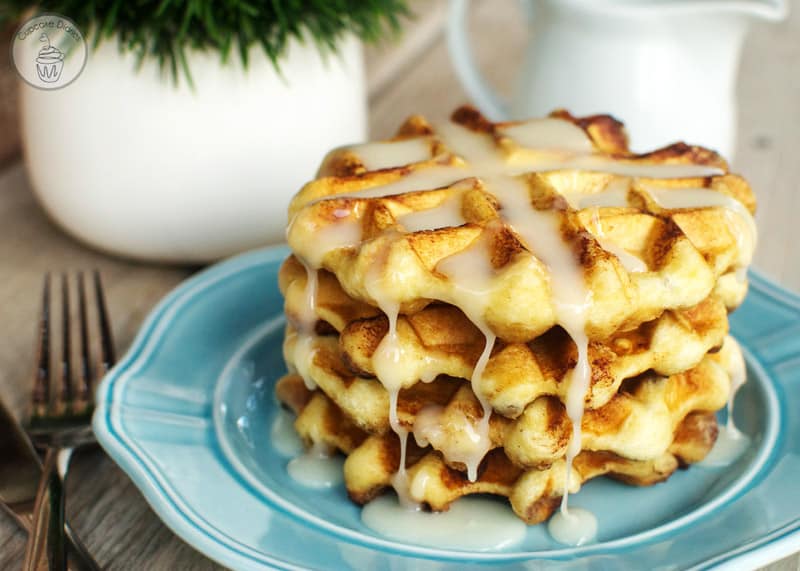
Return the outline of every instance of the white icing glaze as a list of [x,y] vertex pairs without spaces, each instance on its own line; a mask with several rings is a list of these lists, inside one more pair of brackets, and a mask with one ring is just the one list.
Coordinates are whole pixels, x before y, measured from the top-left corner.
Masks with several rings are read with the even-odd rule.
[[427,230],[434,230],[447,227],[456,227],[465,223],[461,209],[462,193],[457,193],[449,197],[441,204],[434,208],[411,213],[407,215],[399,217],[398,222],[402,225],[406,232],[415,232]]
[[[461,153],[457,154],[469,161],[470,166],[436,166],[414,171],[390,183],[374,186],[361,190],[318,199],[309,203],[310,205],[332,198],[381,198],[411,192],[428,190],[448,187],[459,181],[475,176],[496,175],[512,176],[525,173],[575,169],[600,172],[625,176],[653,178],[672,178],[703,177],[723,174],[719,169],[694,165],[678,165],[619,163],[600,157],[578,157],[567,160],[554,160],[550,158],[534,157],[511,157],[506,163],[495,154],[489,154],[491,140],[487,135],[477,134],[459,126],[457,131],[451,131],[451,134],[458,133],[467,138],[477,138],[478,142],[461,145]],[[475,155],[462,154],[470,152],[483,153]],[[452,151],[451,141],[447,140],[447,145]]]
[[293,362],[298,374],[302,377],[306,387],[310,390],[316,389],[316,384],[311,375],[310,370],[316,350],[314,343],[316,338],[314,330],[317,321],[316,308],[316,297],[318,281],[318,271],[313,269],[303,262],[306,272],[305,301],[299,320],[298,326],[294,334],[295,338],[293,353]]
[[709,467],[719,467],[728,466],[738,459],[750,445],[750,438],[745,434],[740,431],[733,425],[726,424],[720,428],[718,436],[714,447],[711,451],[698,465]]
[[[567,511],[572,461],[581,449],[581,419],[591,375],[585,326],[591,298],[585,287],[582,270],[570,246],[564,242],[560,230],[561,214],[551,211],[539,211],[532,207],[527,186],[511,175],[536,171],[577,169],[648,178],[704,177],[722,174],[720,169],[699,165],[670,165],[615,161],[593,153],[591,143],[578,127],[560,120],[551,119],[500,128],[501,134],[526,147],[560,152],[501,152],[492,135],[474,132],[453,122],[437,126],[436,133],[447,149],[467,162],[461,166],[440,166],[414,171],[390,183],[331,198],[371,198],[446,187],[466,178],[480,177],[501,203],[501,218],[512,227],[528,249],[550,270],[550,284],[558,323],[569,333],[578,348],[578,362],[570,374],[566,408],[574,429],[566,455],[567,468],[561,509],[550,532],[570,543],[579,544],[594,535],[597,523],[587,511]],[[376,375],[389,393],[391,427],[401,440],[401,462],[392,482],[402,502],[408,505],[410,496],[423,497],[426,481],[409,482],[404,463],[408,432],[398,421],[396,406],[402,381],[397,371],[404,352],[397,334],[398,306],[377,278],[367,284],[367,292],[389,319],[389,329],[372,358]],[[496,339],[485,321],[492,274],[486,255],[477,248],[470,248],[441,262],[436,270],[448,277],[454,286],[451,299],[442,299],[459,307],[487,337],[484,350],[474,369],[471,380],[478,396],[482,373]],[[422,143],[375,143],[354,148],[369,169],[405,165],[425,159]],[[752,225],[752,219],[740,203],[716,192],[700,194],[679,189],[657,190],[650,194],[665,208],[725,206]],[[317,269],[328,251],[360,241],[360,228],[348,218],[350,212],[344,212],[342,223],[334,223],[325,240],[318,235],[299,252]],[[467,465],[470,478],[475,478],[478,464],[490,445],[488,427],[491,409],[482,399],[484,413],[479,423],[462,427],[472,445],[463,450],[443,450],[451,461],[456,455]],[[406,232],[461,225],[460,198],[399,219]],[[627,206],[628,181],[616,181],[600,193],[588,196],[565,197],[573,207]],[[433,427],[443,412],[434,411],[420,415],[413,431],[420,442],[436,443],[437,433]],[[644,262],[607,240],[598,224],[600,245],[616,255],[629,271],[645,271]],[[752,253],[756,235],[750,231],[750,244],[741,243],[740,251]],[[385,260],[377,260],[374,270],[379,277]],[[564,526],[576,528],[571,532],[564,531]]]
[[456,155],[466,160],[473,165],[479,165],[483,169],[490,167],[496,169],[502,169],[504,163],[499,153],[493,137],[489,134],[473,131],[456,123],[448,122],[436,125],[436,131],[447,149]]
[[[384,386],[390,394],[398,392],[402,387],[402,383],[405,378],[402,368],[398,366],[404,358],[405,350],[400,341],[397,331],[397,323],[399,306],[395,303],[383,302],[378,301],[379,306],[386,315],[389,322],[388,331],[377,347],[372,357],[372,361],[376,376]],[[372,290],[373,297],[377,299]]]
[[746,366],[740,346],[733,337],[727,336],[725,342],[726,347],[722,350],[728,350],[730,354],[728,371],[731,381],[730,393],[727,405],[727,420],[725,425],[720,428],[717,440],[712,450],[699,465],[711,467],[728,466],[740,457],[750,444],[750,438],[735,426],[734,415],[734,403],[736,395],[746,381]]
[[565,545],[574,546],[579,546],[584,545],[594,540],[596,536],[598,526],[596,517],[589,511],[579,508],[572,508],[568,511],[562,510],[554,514],[550,519],[548,523],[548,531],[553,538],[558,542]]
[[593,145],[581,128],[568,121],[551,118],[544,118],[498,128],[499,132],[508,137],[521,146],[531,149],[561,150],[582,154],[589,154],[593,152]]
[[318,274],[315,268],[311,268],[307,263],[303,262],[306,273],[305,301],[302,308],[302,312],[299,318],[300,320],[299,327],[305,331],[312,331],[316,324],[317,319],[316,310],[316,299],[318,280]]
[[431,141],[429,137],[416,137],[398,141],[378,142],[352,146],[347,148],[358,156],[365,168],[369,171],[379,170],[392,167],[402,166],[431,159]]
[[573,208],[608,207],[624,208],[629,206],[628,196],[631,183],[631,179],[620,179],[611,182],[600,192],[573,197],[569,195],[565,195],[570,204]]
[[402,371],[398,364],[402,361],[405,350],[400,342],[397,330],[397,323],[399,312],[399,305],[384,288],[381,271],[386,261],[381,255],[371,268],[366,283],[367,291],[387,318],[389,325],[388,330],[374,352],[372,358],[373,367],[377,378],[386,389],[389,395],[389,419],[391,428],[400,440],[400,455],[398,469],[391,479],[391,483],[401,503],[407,506],[417,505],[410,496],[406,465],[408,430],[400,423],[397,413],[397,402],[403,379]]
[[641,162],[620,162],[602,156],[594,155],[585,157],[579,157],[566,163],[566,165],[558,168],[571,168],[642,178],[701,178],[724,174],[724,171],[719,168],[701,165],[685,164],[648,164]]
[[566,513],[568,504],[569,476],[574,458],[581,451],[581,422],[584,410],[584,400],[590,384],[591,370],[588,358],[588,340],[585,330],[587,311],[591,303],[591,297],[585,286],[582,268],[576,261],[571,247],[563,241],[560,229],[561,220],[558,213],[551,211],[539,211],[532,207],[527,186],[515,179],[506,178],[501,180],[492,179],[489,185],[501,203],[504,218],[522,239],[528,249],[549,268],[551,295],[554,302],[558,322],[567,332],[576,344],[578,357],[576,365],[570,374],[566,402],[566,409],[573,426],[572,437],[566,453],[566,473],[562,505],[562,511]]
[[[492,447],[492,442],[490,432],[490,420],[492,408],[488,400],[481,394],[478,399],[482,407],[482,416],[476,428],[478,439],[471,455],[464,459],[470,481],[475,481],[477,477],[477,471],[480,463],[486,454]],[[496,336],[487,328],[483,330],[485,337],[485,347],[474,368],[471,380],[472,387],[480,386],[485,369],[496,341]]]
[[[333,210],[334,221],[327,220],[323,225],[313,222],[313,229],[306,228],[305,234],[309,236],[303,243],[295,245],[295,252],[300,260],[306,265],[306,269],[318,269],[322,267],[325,255],[336,249],[354,246],[360,243],[362,234],[357,209],[360,205],[356,204],[349,208],[340,208]],[[295,225],[299,221],[296,215],[290,222],[286,232],[287,240],[291,240],[292,236],[297,234],[294,230]]]
[[[322,258],[329,252],[337,249],[355,246],[361,242],[361,228],[360,223],[355,220],[343,217],[335,223],[328,225],[318,230],[314,236],[314,240],[318,243],[324,244],[324,248],[317,249],[320,254],[317,259],[308,259],[314,268],[320,268],[322,264]],[[342,211],[349,215],[350,211],[344,210]]]
[[440,440],[444,432],[443,428],[442,418],[445,408],[439,405],[427,405],[420,410],[415,418],[414,427],[414,435],[417,443],[421,448],[433,443],[436,448],[436,443]]
[[484,316],[490,302],[489,295],[494,274],[489,257],[489,241],[491,232],[488,228],[478,240],[462,251],[441,260],[436,267],[437,272],[447,277],[454,284],[451,303],[459,308],[485,335],[489,328]]
[[[461,411],[446,412],[442,406],[430,405],[421,410],[415,419],[414,434],[417,444],[422,447],[430,445],[441,452],[448,461],[466,464],[468,478],[472,481],[476,480],[478,466],[491,445],[488,428],[488,420],[491,409],[484,408],[484,416],[476,425]],[[416,498],[424,498],[423,491],[418,488],[411,490],[411,495]]]
[[436,513],[406,509],[391,496],[381,496],[365,506],[362,511],[362,520],[367,527],[383,535],[411,543],[436,547],[481,551],[495,550],[513,546],[525,538],[527,527],[512,511],[507,505],[490,498],[465,497],[455,501],[447,512]]
[[295,333],[296,339],[293,354],[294,364],[298,374],[302,377],[305,385],[308,390],[314,390],[317,385],[311,375],[310,370],[316,350],[314,344],[315,338],[312,334],[304,333]]
[[[422,447],[430,445],[441,452],[447,460],[454,462],[461,462],[467,465],[469,478],[474,482],[477,472],[477,465],[485,453],[482,449],[483,435],[479,433],[479,429],[460,411],[452,411],[448,413],[442,406],[430,405],[422,409],[415,419],[413,434],[418,445]],[[423,477],[421,483],[417,477],[411,484],[410,493],[414,498],[423,498],[427,477]]]
[[[373,355],[373,365],[376,376],[389,393],[389,419],[391,428],[399,438],[400,444],[400,455],[398,469],[390,481],[403,505],[416,505],[410,497],[406,466],[408,431],[400,422],[397,413],[397,404],[402,378],[399,374],[400,368],[396,365],[402,357],[403,349],[399,342],[396,329],[397,315],[396,307],[387,314],[390,324],[389,331],[384,337]],[[385,306],[381,308],[386,312]]]
[[280,408],[271,426],[270,433],[270,439],[273,446],[279,453],[285,456],[295,456],[303,451],[303,446],[300,438],[294,428],[294,415],[285,410]]
[[595,207],[593,214],[593,222],[594,230],[593,234],[599,245],[605,250],[615,255],[626,270],[631,273],[644,272],[648,270],[647,266],[642,260],[615,243],[606,237],[603,231],[602,222],[599,215],[599,207]]
[[727,424],[730,428],[734,426],[734,421],[733,414],[735,397],[739,390],[746,382],[746,366],[742,351],[738,343],[732,336],[727,335],[725,342],[730,352],[729,371],[731,382],[730,394],[727,406],[727,411],[728,415]]
[[323,444],[315,443],[308,451],[290,461],[287,466],[287,471],[292,479],[305,486],[318,489],[334,487],[343,481],[343,470],[344,458],[333,451]]
[[492,446],[489,429],[491,406],[481,390],[483,373],[493,350],[496,339],[484,317],[490,302],[489,293],[494,272],[488,254],[490,246],[486,243],[490,238],[491,230],[487,229],[475,243],[465,250],[441,260],[437,266],[437,271],[448,277],[455,286],[452,301],[481,331],[485,338],[484,348],[475,366],[470,380],[474,392],[482,407],[482,416],[477,425],[473,425],[464,416],[464,420],[470,427],[464,429],[464,434],[469,434],[469,441],[472,445],[466,450],[454,451],[442,444],[432,443],[436,449],[441,451],[448,460],[463,462],[466,466],[470,481],[476,481],[478,465]]
[[[446,187],[469,176],[468,171],[464,168],[448,166],[436,166],[414,171],[393,182],[368,188],[350,193],[337,194],[334,198],[377,198],[417,191],[422,191]],[[324,201],[328,198],[323,198],[314,202]]]
[[[427,487],[431,477],[427,471],[421,471],[416,473],[413,479],[408,484],[409,493],[412,498],[425,498],[427,491]],[[422,508],[421,504],[413,503],[413,507],[418,510]]]
[[595,237],[599,245],[606,251],[615,255],[626,270],[631,273],[635,273],[646,272],[648,269],[645,263],[639,258],[618,245],[603,237],[598,232]]

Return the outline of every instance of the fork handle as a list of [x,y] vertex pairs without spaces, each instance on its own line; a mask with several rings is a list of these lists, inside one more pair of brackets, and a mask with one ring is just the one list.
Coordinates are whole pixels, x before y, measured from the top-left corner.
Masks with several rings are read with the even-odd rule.
[[38,571],[42,569],[53,571],[66,571],[66,542],[64,534],[64,506],[63,483],[59,468],[59,462],[68,462],[71,449],[60,449],[53,447],[48,447],[45,455],[42,474],[39,484],[33,515],[32,527],[28,539],[23,567],[23,571]]
[[67,540],[67,551],[70,569],[74,571],[100,571],[100,567],[89,552],[87,548],[78,536],[74,532],[70,526],[69,522],[65,522],[65,532]]
[[[74,571],[101,571],[99,565],[94,559],[83,542],[72,529],[69,522],[65,521],[66,546],[68,561],[68,568]],[[0,504],[1,508],[5,509],[7,513],[17,521],[18,525],[28,533],[30,532],[32,515],[31,511],[24,513],[16,512],[5,504]]]

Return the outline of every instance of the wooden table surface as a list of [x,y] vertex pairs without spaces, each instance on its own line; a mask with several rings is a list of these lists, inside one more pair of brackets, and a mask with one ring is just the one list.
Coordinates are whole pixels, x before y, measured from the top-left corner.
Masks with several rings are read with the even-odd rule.
[[[53,225],[34,202],[22,163],[15,156],[13,105],[13,95],[7,77],[0,79],[0,137],[0,161],[7,157],[0,174],[0,322],[3,331],[0,346],[0,396],[19,415],[23,409],[33,362],[34,317],[38,312],[40,281],[45,270],[99,268],[104,276],[118,350],[125,350],[147,312],[166,293],[194,270],[190,268],[156,266],[111,258],[82,246]],[[796,10],[787,21],[777,25],[754,24],[745,48],[739,78],[739,143],[733,167],[749,179],[759,198],[758,221],[760,236],[754,265],[787,287],[800,292],[800,259],[793,230],[799,226],[795,217],[800,209],[800,192],[794,191],[800,173],[800,12]],[[112,569],[215,569],[220,568],[177,538],[159,521],[127,477],[98,449],[82,451],[75,457],[68,489],[68,514],[74,526],[103,566]],[[468,100],[451,68],[443,34],[446,4],[442,1],[428,3],[416,2],[418,16],[400,42],[367,50],[371,135],[378,138],[391,134],[407,114],[422,113],[434,119],[445,118],[455,106]],[[503,90],[511,84],[527,35],[515,1],[490,2],[485,0],[472,7],[472,24],[476,54],[487,76]],[[25,535],[0,511],[0,569],[15,569],[21,564]],[[800,559],[796,555],[767,567],[773,570],[800,569]]]

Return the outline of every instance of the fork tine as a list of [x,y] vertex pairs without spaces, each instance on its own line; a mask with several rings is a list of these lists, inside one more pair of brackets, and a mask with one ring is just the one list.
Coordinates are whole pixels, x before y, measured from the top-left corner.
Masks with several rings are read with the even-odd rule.
[[45,273],[42,297],[42,308],[38,331],[39,344],[38,344],[37,367],[32,394],[32,416],[40,416],[46,412],[50,398],[50,280],[50,273]]
[[94,270],[93,274],[98,315],[99,321],[101,340],[102,365],[103,369],[101,373],[104,376],[115,363],[115,356],[113,340],[109,322],[103,290],[100,275],[98,271]]
[[69,288],[67,273],[62,273],[61,278],[62,318],[62,341],[61,374],[61,387],[60,398],[63,404],[72,402],[72,377],[71,354],[70,315]]
[[77,275],[78,285],[78,299],[79,329],[81,353],[80,370],[78,390],[77,398],[82,402],[88,401],[90,397],[90,393],[91,389],[90,384],[91,375],[90,354],[88,339],[88,327],[84,273],[80,270]]

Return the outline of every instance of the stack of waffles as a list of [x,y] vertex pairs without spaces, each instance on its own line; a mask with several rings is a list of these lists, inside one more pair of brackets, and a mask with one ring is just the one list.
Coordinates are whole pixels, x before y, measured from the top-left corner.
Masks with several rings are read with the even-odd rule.
[[714,445],[718,430],[715,412],[727,405],[745,373],[740,350],[728,333],[728,313],[742,302],[747,289],[746,272],[755,245],[754,200],[750,187],[712,151],[679,143],[645,155],[630,153],[622,125],[609,116],[576,118],[561,110],[542,120],[492,124],[472,108],[462,107],[448,121],[435,126],[418,116],[410,118],[392,140],[334,150],[324,161],[317,176],[292,200],[287,234],[292,253],[279,271],[287,318],[284,354],[290,372],[275,386],[278,399],[297,413],[295,427],[309,448],[346,455],[344,478],[350,498],[361,505],[393,487],[401,499],[439,512],[464,495],[486,493],[507,497],[517,516],[532,524],[547,519],[565,497],[593,477],[607,475],[633,485],[649,485],[666,479],[678,468],[702,460]]

